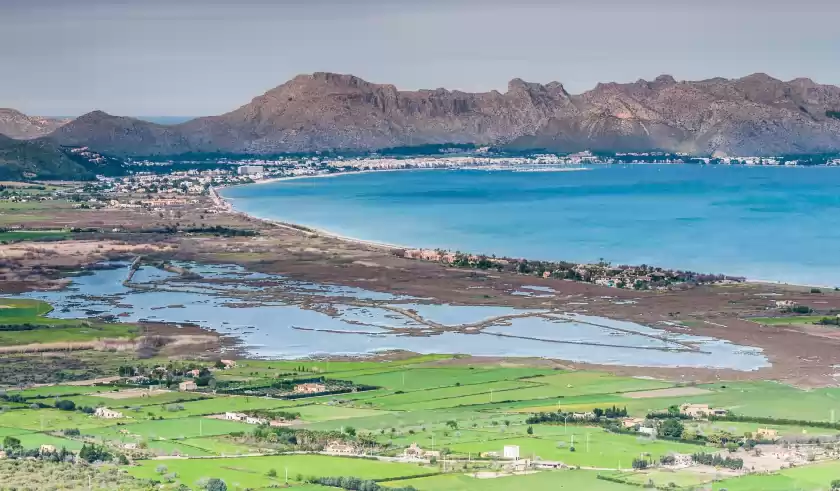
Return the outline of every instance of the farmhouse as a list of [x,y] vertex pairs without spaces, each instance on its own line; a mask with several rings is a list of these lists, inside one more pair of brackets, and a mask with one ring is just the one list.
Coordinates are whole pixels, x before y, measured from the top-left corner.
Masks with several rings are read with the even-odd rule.
[[779,439],[779,435],[777,430],[768,428],[758,428],[754,434],[755,439],[760,440],[765,440],[774,441]]
[[123,413],[109,409],[105,407],[97,407],[94,412],[94,416],[105,419],[114,419],[123,418]]
[[178,385],[180,391],[192,391],[197,390],[197,386],[195,382],[191,381],[186,381],[179,383],[179,387]]
[[330,442],[325,446],[324,451],[326,453],[336,455],[356,455],[358,452],[357,448],[353,445],[337,440],[335,440]]
[[55,445],[43,444],[40,447],[39,451],[41,454],[50,453],[54,453],[57,451]]
[[713,408],[706,404],[693,404],[685,403],[680,406],[680,411],[681,413],[696,419],[700,419],[709,416],[724,416],[727,414],[727,410],[719,408]]
[[326,390],[326,386],[324,384],[316,383],[306,383],[302,384],[299,384],[294,387],[294,394],[313,394],[327,391]]
[[433,457],[437,458],[441,455],[439,451],[434,451],[424,450],[418,446],[416,442],[407,447],[404,451],[404,457],[408,459],[413,458],[429,458]]
[[228,420],[244,422],[248,424],[260,425],[269,423],[268,419],[249,415],[244,413],[226,412],[224,416],[224,419]]
[[641,426],[645,421],[643,418],[638,418],[628,417],[621,420],[623,428],[631,428],[637,425]]

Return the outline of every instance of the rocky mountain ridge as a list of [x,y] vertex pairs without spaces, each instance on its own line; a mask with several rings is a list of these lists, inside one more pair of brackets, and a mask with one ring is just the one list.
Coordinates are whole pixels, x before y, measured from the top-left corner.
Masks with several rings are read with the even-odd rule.
[[560,83],[539,84],[513,79],[505,92],[470,93],[445,89],[401,91],[392,85],[371,83],[351,75],[319,73],[298,76],[229,113],[196,119],[175,125],[161,125],[94,111],[56,129],[48,138],[62,145],[86,145],[98,151],[122,156],[169,155],[190,152],[222,152],[260,154],[338,149],[370,149],[427,144],[466,143],[508,145],[518,148],[542,148],[558,151],[596,150],[609,151],[663,150],[705,154],[759,155],[840,151],[840,88],[803,79],[784,82],[760,73],[742,78],[679,82],[667,75],[626,84],[605,83],[579,95],[570,95]]
[[49,134],[59,127],[71,121],[71,119],[64,119],[48,118],[36,116],[28,116],[16,110],[7,108],[0,108],[0,135],[4,135],[10,138],[24,140],[38,138]]

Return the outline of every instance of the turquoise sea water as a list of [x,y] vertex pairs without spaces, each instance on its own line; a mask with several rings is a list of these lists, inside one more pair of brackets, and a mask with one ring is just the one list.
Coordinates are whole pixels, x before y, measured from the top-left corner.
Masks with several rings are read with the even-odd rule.
[[739,275],[754,279],[829,286],[840,284],[840,168],[798,168],[678,165],[631,165],[623,166],[593,166],[590,170],[573,172],[447,171],[417,171],[368,173],[325,178],[302,179],[236,187],[223,190],[236,209],[260,217],[298,223],[358,238],[416,247],[434,247],[514,257],[591,262],[603,258],[614,263],[647,264],[712,273]]

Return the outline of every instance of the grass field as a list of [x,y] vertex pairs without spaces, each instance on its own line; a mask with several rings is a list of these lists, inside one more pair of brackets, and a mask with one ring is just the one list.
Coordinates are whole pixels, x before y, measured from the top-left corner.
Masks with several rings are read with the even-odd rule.
[[715,475],[697,473],[689,470],[679,470],[681,471],[653,469],[652,470],[625,472],[603,473],[606,475],[619,478],[625,480],[629,483],[633,483],[639,486],[644,486],[650,482],[659,487],[669,487],[672,482],[677,487],[688,488],[692,488],[700,486],[714,481]]
[[476,478],[469,474],[451,474],[387,482],[382,484],[393,487],[412,486],[419,490],[426,491],[499,491],[522,490],[552,490],[559,489],[571,491],[627,491],[641,489],[637,487],[614,483],[597,479],[597,473],[592,471],[576,470],[549,471],[526,475],[512,476],[484,479]]
[[72,235],[68,232],[60,230],[27,230],[25,231],[12,231],[0,232],[0,242],[9,242],[30,241],[47,240],[51,239],[56,240],[63,239]]
[[778,317],[763,317],[749,318],[750,321],[766,325],[806,325],[813,324],[828,316],[824,315],[799,315],[801,316]]
[[525,458],[539,457],[543,460],[559,461],[569,465],[620,469],[629,469],[633,458],[643,453],[647,453],[656,460],[661,456],[671,453],[695,453],[699,447],[692,445],[633,436],[608,433],[599,428],[574,427],[570,426],[566,434],[561,426],[552,428],[551,434],[543,434],[544,427],[537,427],[532,437],[525,436],[451,445],[450,449],[454,452],[465,455],[469,453],[476,455],[483,452],[502,452],[504,445],[519,445],[520,455]]
[[[206,459],[154,461],[144,461],[138,466],[129,468],[129,473],[137,477],[152,479],[159,477],[155,467],[165,464],[168,472],[178,472],[178,482],[191,486],[202,479],[214,477],[224,480],[230,489],[250,487],[256,488],[283,484],[287,470],[289,479],[295,481],[299,477],[317,476],[319,477],[352,475],[368,479],[389,479],[427,474],[435,469],[414,464],[388,463],[374,460],[312,455],[288,455],[280,456],[228,458],[218,460]],[[271,478],[266,475],[272,468],[276,471],[278,478]]]
[[123,442],[160,439],[175,440],[197,437],[221,435],[240,431],[247,432],[252,431],[254,426],[239,422],[199,417],[177,419],[147,421],[127,424],[119,426],[111,426],[87,429],[81,432],[85,435],[98,437],[103,439]]
[[13,325],[30,324],[38,327],[30,330],[0,330],[0,346],[9,346],[39,343],[79,342],[105,338],[132,337],[138,333],[136,327],[130,324],[95,322],[85,320],[65,319],[53,319],[44,316],[53,309],[48,303],[36,300],[20,299],[0,299],[0,325]]
[[0,426],[5,427],[20,428],[26,430],[42,431],[51,430],[58,430],[74,428],[82,429],[102,427],[116,424],[117,420],[107,420],[99,419],[77,411],[63,411],[55,409],[44,409],[32,410],[27,409],[23,410],[13,410],[0,413]]
[[713,489],[718,491],[827,491],[830,487],[830,482],[840,477],[840,461],[788,469],[769,475],[753,475],[723,480],[714,484]]

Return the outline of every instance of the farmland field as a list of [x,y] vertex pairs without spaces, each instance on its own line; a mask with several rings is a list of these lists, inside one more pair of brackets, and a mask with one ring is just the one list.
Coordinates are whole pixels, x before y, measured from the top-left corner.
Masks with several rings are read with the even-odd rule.
[[[368,479],[382,479],[404,477],[433,473],[433,469],[415,464],[388,463],[371,460],[311,455],[291,455],[287,456],[277,456],[230,458],[214,460],[172,460],[163,462],[169,472],[177,472],[178,481],[191,486],[203,478],[218,477],[235,486],[244,487],[263,487],[283,483],[287,470],[291,481],[295,481],[299,477],[352,475]],[[158,461],[147,461],[136,467],[128,469],[130,473],[138,477],[153,478],[157,475],[156,467],[162,463]],[[278,472],[278,477],[273,478],[266,475],[271,468]]]
[[[224,480],[229,489],[282,487],[288,483],[291,489],[327,491],[334,488],[311,483],[316,477],[372,479],[387,487],[412,486],[421,491],[535,489],[618,491],[634,489],[650,484],[687,491],[706,486],[744,491],[819,490],[840,467],[839,461],[807,465],[803,456],[800,468],[711,482],[725,474],[708,466],[676,470],[660,463],[660,458],[706,452],[747,457],[746,435],[762,428],[777,430],[782,439],[795,439],[792,449],[818,438],[833,460],[840,452],[840,427],[827,424],[840,408],[840,388],[805,390],[774,382],[723,382],[697,385],[677,384],[669,381],[615,376],[604,372],[497,366],[438,367],[439,357],[415,357],[394,362],[242,361],[228,370],[203,361],[214,380],[240,391],[243,380],[256,392],[282,378],[284,385],[313,380],[342,384],[359,383],[376,389],[287,399],[253,395],[228,395],[208,388],[179,393],[176,381],[166,390],[149,391],[146,385],[57,385],[22,389],[8,387],[0,413],[0,439],[38,456],[41,444],[78,452],[84,443],[100,445],[131,463],[123,468],[142,482],[146,479],[162,481],[163,490],[173,490],[182,484],[196,490],[210,477]],[[796,422],[742,422],[677,419],[680,435],[700,439],[693,444],[657,436],[665,420],[644,420],[645,415],[689,402],[724,408],[734,415],[803,419]],[[106,419],[84,414],[83,407],[107,407],[122,412],[123,419]],[[232,418],[264,418],[262,425],[211,417],[228,412],[241,413]],[[432,452],[419,459],[401,459],[411,444]],[[32,303],[11,308],[36,317],[44,310],[43,304]],[[605,415],[604,410],[625,411],[636,419],[624,428],[618,416]],[[60,401],[74,401],[77,409],[37,408],[37,403],[52,406]],[[323,455],[333,447],[343,448],[355,457]],[[712,439],[727,431],[736,442],[714,443]],[[504,457],[505,447],[515,448],[522,461]],[[524,473],[514,466],[533,462],[544,463]],[[640,457],[651,469],[632,471]],[[147,366],[163,366],[169,360],[150,360]],[[300,413],[294,422],[278,413]],[[590,413],[585,420],[575,420],[572,413]],[[652,436],[635,431],[647,424]],[[168,386],[162,377],[153,385]]]
[[469,474],[452,474],[386,482],[385,485],[394,487],[411,486],[424,491],[505,491],[517,489],[544,490],[550,490],[559,489],[571,491],[625,491],[638,490],[638,487],[598,480],[596,472],[580,470],[570,470],[566,471],[549,471],[526,475],[491,478],[476,478]]

